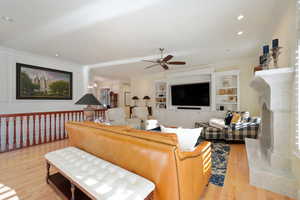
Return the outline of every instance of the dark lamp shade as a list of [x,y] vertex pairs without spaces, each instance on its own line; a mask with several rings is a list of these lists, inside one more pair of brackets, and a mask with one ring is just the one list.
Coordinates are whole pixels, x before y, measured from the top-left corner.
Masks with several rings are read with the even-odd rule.
[[82,97],[82,98],[78,100],[75,104],[80,105],[102,105],[93,94],[89,93],[88,93],[86,94]]
[[133,95],[132,100],[138,100],[140,99],[136,96],[134,96]]
[[152,99],[148,96],[145,96],[144,95],[143,100],[149,100]]

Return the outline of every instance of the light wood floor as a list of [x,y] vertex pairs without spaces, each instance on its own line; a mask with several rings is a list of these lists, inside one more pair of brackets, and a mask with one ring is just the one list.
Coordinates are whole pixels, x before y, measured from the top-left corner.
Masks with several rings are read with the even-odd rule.
[[[7,153],[0,154],[0,200],[16,200],[20,199],[25,200],[58,200],[60,199],[52,189],[46,184],[45,179],[46,169],[43,155],[47,152],[62,148],[68,145],[68,140],[41,145]],[[231,145],[231,149],[228,164],[227,174],[225,179],[225,183],[224,187],[218,187],[211,184],[207,188],[202,200],[281,200],[290,200],[290,198],[286,197],[264,190],[253,187],[248,184],[249,181],[248,170],[246,153],[244,145]]]

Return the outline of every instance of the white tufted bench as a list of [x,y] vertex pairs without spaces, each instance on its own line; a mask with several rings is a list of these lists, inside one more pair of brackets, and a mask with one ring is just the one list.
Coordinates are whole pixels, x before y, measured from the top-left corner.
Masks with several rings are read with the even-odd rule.
[[[108,200],[138,200],[151,199],[151,194],[156,186],[152,182],[142,177],[117,166],[79,149],[74,147],[68,147],[66,148],[48,153],[45,156],[47,164],[47,183],[51,182],[52,184],[56,186],[55,190],[60,190],[58,186],[54,182],[54,177],[62,176],[70,182],[70,187],[69,192],[71,200],[84,199],[80,197],[76,197],[78,193],[77,188],[91,199]],[[55,167],[59,172],[50,176],[49,172],[50,166]],[[60,180],[56,182],[59,184],[63,181]]]

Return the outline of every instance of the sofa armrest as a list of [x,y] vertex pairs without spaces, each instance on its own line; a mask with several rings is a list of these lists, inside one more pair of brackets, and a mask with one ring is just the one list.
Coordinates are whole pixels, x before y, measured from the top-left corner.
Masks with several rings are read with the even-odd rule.
[[206,141],[198,145],[193,152],[182,152],[177,148],[177,156],[178,172],[180,179],[179,179],[181,191],[181,199],[199,200],[204,191],[204,189],[208,183],[211,172],[211,143]]
[[196,147],[197,148],[193,151],[191,152],[184,152],[180,151],[179,154],[179,158],[180,160],[184,160],[190,158],[197,157],[202,155],[209,151],[210,153],[211,149],[211,143],[206,141],[205,141],[201,143]]

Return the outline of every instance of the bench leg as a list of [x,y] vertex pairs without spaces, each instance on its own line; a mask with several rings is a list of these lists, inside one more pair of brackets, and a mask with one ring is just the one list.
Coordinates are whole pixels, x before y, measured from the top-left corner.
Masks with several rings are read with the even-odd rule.
[[71,183],[71,193],[72,197],[71,195],[71,200],[75,200],[75,187],[73,183]]
[[49,184],[50,168],[50,165],[47,161],[46,164],[46,171],[47,169],[46,178],[46,183]]

